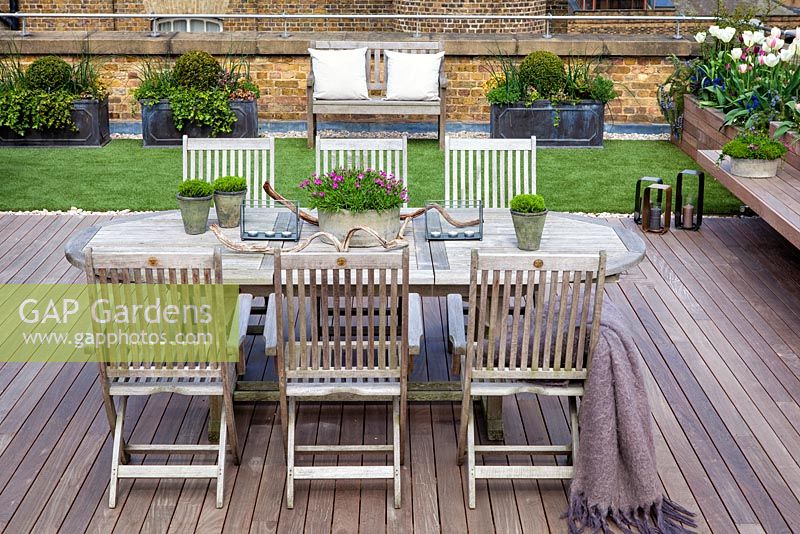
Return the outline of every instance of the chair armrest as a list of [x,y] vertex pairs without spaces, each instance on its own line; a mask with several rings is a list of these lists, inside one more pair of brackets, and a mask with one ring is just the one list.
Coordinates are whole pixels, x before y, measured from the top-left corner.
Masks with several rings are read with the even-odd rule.
[[466,352],[466,338],[464,316],[464,306],[463,297],[459,294],[448,294],[447,300],[448,339],[453,356],[463,356]]
[[440,89],[446,89],[448,86],[448,80],[444,71],[440,71],[439,76],[439,85]]
[[422,310],[421,299],[420,295],[412,292],[409,296],[409,322],[408,326],[409,344],[409,353],[412,355],[418,355],[420,352],[422,340],[424,334]]
[[266,356],[277,356],[277,342],[276,321],[275,298],[274,294],[270,294],[267,300],[267,303],[264,328],[265,348]]
[[307,76],[307,81],[306,85],[309,89],[314,87],[315,80],[314,75],[312,70],[310,70]]
[[238,360],[240,348],[247,334],[248,325],[252,307],[253,295],[249,294],[239,294],[238,297],[236,311],[237,315],[233,317],[231,324],[227,342],[227,349],[228,353],[231,357],[235,354]]

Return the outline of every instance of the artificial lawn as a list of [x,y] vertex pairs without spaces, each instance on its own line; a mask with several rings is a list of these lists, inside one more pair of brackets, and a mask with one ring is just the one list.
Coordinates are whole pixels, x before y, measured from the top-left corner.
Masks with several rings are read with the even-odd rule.
[[[97,149],[0,149],[0,211],[18,211],[39,209],[66,210],[75,207],[93,211],[130,209],[138,211],[176,209],[175,192],[181,177],[181,148],[143,149],[139,140],[114,140],[105,147]],[[658,141],[606,141],[604,149],[539,149],[538,154],[538,192],[544,195],[549,209],[558,211],[631,213],[635,180],[642,176],[657,176],[672,184],[681,169],[698,168],[694,162],[670,143]],[[413,140],[408,143],[410,205],[418,206],[429,200],[443,198],[443,156],[437,141]],[[276,144],[276,184],[278,191],[289,198],[304,199],[296,185],[314,171],[314,151],[307,148],[305,139],[277,139]],[[737,212],[741,202],[709,176],[705,196],[705,213],[728,214]]]

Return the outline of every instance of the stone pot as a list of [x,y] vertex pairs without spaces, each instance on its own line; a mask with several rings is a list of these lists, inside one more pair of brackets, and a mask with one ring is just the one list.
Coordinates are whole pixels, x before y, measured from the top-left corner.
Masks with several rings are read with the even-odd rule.
[[205,233],[207,226],[212,196],[193,198],[176,195],[180,209],[185,231],[188,235],[197,235]]
[[781,161],[781,159],[768,160],[758,159],[752,159],[730,158],[730,173],[736,176],[748,178],[771,178],[776,176]]
[[[327,232],[335,236],[342,242],[349,230],[357,226],[369,227],[375,231],[384,239],[388,241],[396,238],[400,228],[400,207],[380,212],[375,210],[358,213],[353,213],[347,210],[340,210],[336,212],[319,211],[318,215],[320,231]],[[351,239],[350,246],[358,248],[380,246],[379,242],[372,236],[364,232],[357,232]]]
[[523,213],[511,211],[512,219],[517,239],[518,248],[522,250],[534,251],[539,249],[546,218],[548,211],[547,210],[537,213]]
[[241,207],[247,191],[231,192],[225,192],[215,191],[213,197],[219,226],[225,228],[233,228],[239,226],[241,215]]

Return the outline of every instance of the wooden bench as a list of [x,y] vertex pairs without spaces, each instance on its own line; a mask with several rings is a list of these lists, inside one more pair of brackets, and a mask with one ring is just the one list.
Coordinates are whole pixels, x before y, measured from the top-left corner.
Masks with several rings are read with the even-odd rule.
[[755,179],[738,177],[730,174],[728,161],[723,161],[717,165],[720,152],[716,150],[699,150],[697,154],[697,162],[737,197],[747,205],[796,247],[800,248],[800,174],[795,167],[786,161],[776,177],[768,179]]
[[[307,82],[307,127],[309,148],[314,148],[317,126],[317,115],[324,114],[367,115],[415,115],[438,116],[438,135],[440,144],[443,148],[445,133],[447,80],[444,71],[444,61],[441,62],[439,78],[439,101],[411,101],[385,100],[381,95],[375,95],[366,100],[314,100],[314,74],[310,68]],[[371,93],[385,93],[387,80],[387,63],[384,51],[395,51],[407,53],[434,54],[443,51],[443,42],[391,42],[318,41],[309,43],[312,48],[325,50],[367,48],[367,86]]]

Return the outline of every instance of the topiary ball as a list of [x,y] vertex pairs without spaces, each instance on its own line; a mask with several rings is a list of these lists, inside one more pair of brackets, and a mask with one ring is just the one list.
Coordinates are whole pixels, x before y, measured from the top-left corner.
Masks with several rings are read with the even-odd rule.
[[521,63],[519,69],[520,78],[526,86],[535,88],[542,98],[546,99],[560,92],[565,88],[566,82],[566,74],[563,61],[555,54],[547,51],[537,51],[528,55]]
[[519,194],[512,198],[510,205],[510,210],[514,212],[527,214],[540,213],[546,210],[545,201],[542,195],[536,194]]
[[72,67],[65,61],[59,57],[55,56],[46,56],[37,59],[28,67],[25,75],[28,88],[48,92],[52,92],[65,89],[69,86],[72,76]]
[[214,88],[218,86],[220,78],[222,72],[222,68],[217,60],[207,53],[202,51],[190,51],[180,56],[176,61],[173,72],[175,80],[178,86],[205,90]]

